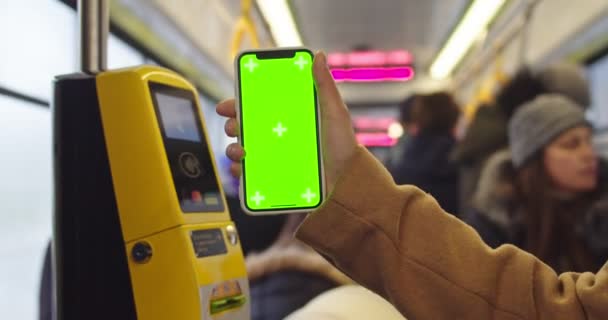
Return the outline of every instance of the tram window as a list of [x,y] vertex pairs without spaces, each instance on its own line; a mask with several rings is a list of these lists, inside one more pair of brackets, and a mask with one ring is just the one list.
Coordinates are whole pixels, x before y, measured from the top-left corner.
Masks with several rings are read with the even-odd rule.
[[605,89],[605,85],[608,81],[608,55],[607,55],[589,65],[587,71],[591,89],[591,100],[592,104],[588,112],[588,118],[593,124],[597,131],[595,138],[595,145],[600,156],[608,159],[608,91]]
[[0,86],[48,101],[51,100],[51,86],[52,80],[55,75],[73,72],[77,69],[77,17],[74,10],[58,1],[42,0],[22,0],[18,1],[0,1]]
[[[0,147],[2,151],[0,159],[0,319],[19,319],[32,320],[37,318],[40,278],[45,249],[51,236],[52,216],[52,168],[51,139],[51,111],[47,108],[0,94]],[[22,0],[18,1],[0,1],[0,87],[47,102],[52,101],[52,80],[57,75],[75,72],[78,68],[77,31],[77,14],[74,10],[60,1],[38,0]],[[110,69],[141,64],[145,57],[133,47],[111,34],[108,40],[108,64]]]
[[606,83],[608,83],[608,54],[602,58],[589,65],[587,71],[591,88],[592,100],[592,105],[589,111],[589,118],[597,129],[604,131],[608,131],[608,90],[606,90]]
[[145,57],[145,59],[144,63],[148,65],[160,66],[164,66],[162,64],[155,60],[149,57]]
[[[0,86],[47,101],[51,100],[52,91],[51,84],[54,76],[74,72],[78,69],[77,30],[78,21],[76,13],[73,9],[59,1],[39,0],[21,0],[19,1],[0,1],[0,52]],[[117,68],[136,65],[144,63],[144,56],[132,47],[111,34],[108,40],[108,67]]]
[[37,318],[38,296],[44,251],[51,236],[52,204],[51,114],[49,109],[6,96],[0,95],[0,148],[1,152],[0,165],[0,319],[21,319],[32,320]]
[[144,56],[138,51],[125,42],[114,35],[110,35],[108,39],[108,69],[114,69],[144,64],[145,60]]

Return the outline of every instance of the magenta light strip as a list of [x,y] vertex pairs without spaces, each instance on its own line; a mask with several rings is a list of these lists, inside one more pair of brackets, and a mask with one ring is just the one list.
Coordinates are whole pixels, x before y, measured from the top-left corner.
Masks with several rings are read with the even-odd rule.
[[356,133],[356,139],[359,144],[370,147],[370,146],[375,147],[388,147],[393,146],[397,143],[397,139],[391,138],[385,133]]
[[414,70],[410,67],[397,67],[395,68],[362,68],[340,69],[332,69],[331,72],[336,82],[375,82],[398,81],[407,81],[412,79],[415,74]]

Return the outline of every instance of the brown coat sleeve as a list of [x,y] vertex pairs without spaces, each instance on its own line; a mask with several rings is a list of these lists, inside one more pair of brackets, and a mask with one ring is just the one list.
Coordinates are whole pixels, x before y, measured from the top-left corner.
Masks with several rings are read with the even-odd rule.
[[473,229],[442,210],[432,197],[412,186],[397,187],[386,170],[364,149],[360,147],[344,172],[333,193],[322,208],[310,214],[297,232],[297,236],[327,257],[338,267],[358,282],[388,299],[409,319],[552,319],[608,319],[608,263],[595,275],[591,273],[556,275],[554,271],[531,255],[512,246],[506,245],[494,250],[485,245]]

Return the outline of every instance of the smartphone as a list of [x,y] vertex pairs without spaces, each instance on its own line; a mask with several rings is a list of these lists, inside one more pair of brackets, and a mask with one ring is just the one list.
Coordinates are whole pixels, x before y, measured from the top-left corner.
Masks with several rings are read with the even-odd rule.
[[320,115],[312,73],[313,54],[310,50],[303,48],[280,48],[282,49],[246,51],[239,54],[235,61],[237,112],[240,128],[240,142],[247,153],[242,161],[243,169],[240,186],[241,205],[246,213],[254,215],[305,212],[319,207],[325,195],[324,173],[322,163],[320,136]]

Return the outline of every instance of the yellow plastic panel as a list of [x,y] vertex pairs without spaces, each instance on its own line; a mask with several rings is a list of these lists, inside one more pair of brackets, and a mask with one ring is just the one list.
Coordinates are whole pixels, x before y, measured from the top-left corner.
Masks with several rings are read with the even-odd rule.
[[[173,229],[127,244],[126,248],[129,259],[129,266],[137,311],[139,319],[154,320],[159,319],[206,319],[209,315],[209,301],[199,294],[200,289],[215,284],[220,284],[228,280],[241,279],[246,278],[246,272],[240,246],[228,243],[225,229],[232,224],[228,223],[212,223],[201,225],[190,225]],[[221,229],[227,253],[203,258],[196,257],[190,236],[192,231]],[[136,263],[131,256],[131,250],[136,243],[144,241],[152,247],[152,257],[145,263]],[[248,304],[233,312],[248,312]],[[244,288],[243,292],[248,300],[248,288]]]
[[[150,81],[190,90],[195,98],[198,116],[205,134],[206,143],[209,144],[196,90],[185,80],[171,71],[162,68],[150,66],[143,66],[102,73],[97,78],[97,86],[104,132],[123,233],[126,242],[142,238],[161,231],[188,224],[226,221],[230,220],[221,183],[218,181],[225,211],[214,213],[193,213],[183,214],[176,197],[171,173],[148,85]],[[218,171],[213,159],[214,170]]]

